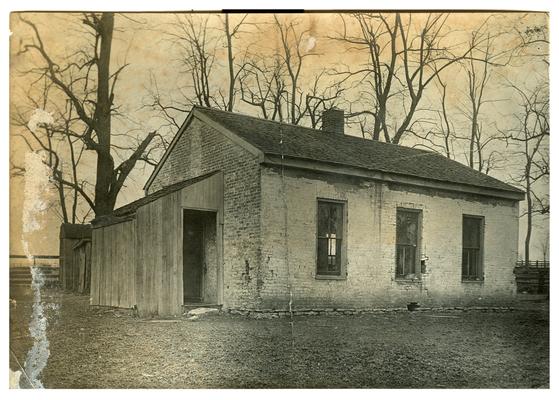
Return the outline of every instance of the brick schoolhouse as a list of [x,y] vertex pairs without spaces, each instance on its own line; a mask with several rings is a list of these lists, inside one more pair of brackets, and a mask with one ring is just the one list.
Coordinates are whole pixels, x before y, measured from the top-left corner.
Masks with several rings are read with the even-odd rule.
[[344,135],[344,111],[332,109],[324,113],[322,131],[208,108],[194,107],[145,185],[146,196],[93,221],[91,304],[137,308],[140,315],[179,315],[184,304],[213,304],[229,309],[262,310],[404,307],[413,301],[432,306],[483,305],[508,302],[515,293],[513,270],[517,257],[519,201],[524,198],[521,190],[432,152]]

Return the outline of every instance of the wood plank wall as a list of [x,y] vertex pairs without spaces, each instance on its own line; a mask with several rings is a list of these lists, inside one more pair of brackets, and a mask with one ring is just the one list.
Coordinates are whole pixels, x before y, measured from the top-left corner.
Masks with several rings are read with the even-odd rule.
[[217,211],[217,236],[216,240],[217,254],[216,275],[218,291],[217,297],[220,302],[223,283],[221,239],[223,215],[223,175],[219,173],[193,185],[148,203],[137,210],[135,220],[93,229],[92,246],[91,287],[91,304],[121,307],[130,307],[137,305],[139,316],[164,316],[181,315],[183,302],[182,217],[184,208]]
[[92,305],[97,305],[130,308],[136,304],[135,276],[135,221],[128,221],[108,226],[95,228],[92,237],[91,278],[91,286],[90,293]]
[[139,313],[146,316],[157,315],[180,315],[182,308],[182,267],[179,259],[182,249],[181,236],[181,229],[182,225],[180,220],[181,210],[179,205],[180,199],[180,191],[173,193],[149,203],[137,210],[136,218],[137,228],[137,254],[136,286],[139,294],[137,300]]
[[78,247],[73,250],[74,279],[73,286],[73,290],[79,293],[88,293],[90,289],[91,256],[91,240],[83,243]]
[[[184,208],[218,211],[218,221],[222,221],[223,187],[223,175],[219,173],[176,192],[167,195],[141,207],[136,211],[137,236],[136,257],[137,261],[136,282],[138,313],[143,316],[164,315],[178,315],[182,312],[183,296],[183,269],[182,250],[183,222],[182,217]],[[214,275],[218,281],[217,286],[221,288],[222,280],[219,272]],[[218,263],[220,266],[221,258],[218,254]],[[216,244],[221,245],[221,240]],[[216,265],[216,269],[222,269]]]
[[74,275],[77,268],[75,264],[73,247],[78,243],[80,239],[66,238],[60,238],[60,256],[59,260],[60,270],[60,282],[62,290],[75,291],[74,280]]

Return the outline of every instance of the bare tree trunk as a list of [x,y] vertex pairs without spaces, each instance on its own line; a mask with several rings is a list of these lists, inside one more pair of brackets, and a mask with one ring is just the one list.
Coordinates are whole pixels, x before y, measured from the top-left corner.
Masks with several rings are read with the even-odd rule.
[[229,80],[229,86],[227,107],[227,111],[232,111],[234,106],[234,101],[235,79],[234,67],[233,63],[234,61],[232,49],[232,35],[230,31],[229,22],[229,15],[225,13],[225,31],[227,43],[228,60]]
[[527,169],[527,176],[528,178],[526,182],[526,189],[527,211],[527,229],[525,238],[524,249],[524,255],[525,261],[527,264],[530,260],[530,246],[532,230],[532,207],[531,188],[531,184],[529,176],[529,169]]
[[[85,199],[97,216],[109,214],[114,208],[118,194],[128,176],[138,160],[142,159],[147,147],[155,135],[155,132],[150,132],[135,149],[129,148],[134,152],[116,168],[111,152],[111,145],[113,105],[115,84],[121,71],[125,68],[126,64],[117,69],[114,73],[110,72],[111,54],[114,26],[114,13],[109,12],[100,14],[84,14],[82,22],[90,28],[94,40],[91,44],[93,48],[92,55],[86,52],[78,53],[86,56],[85,65],[95,66],[96,78],[91,76],[70,57],[66,66],[62,66],[51,58],[45,47],[38,29],[35,24],[20,16],[22,21],[33,29],[35,35],[32,43],[24,45],[24,51],[31,49],[36,50],[46,65],[41,68],[44,77],[50,81],[71,104],[79,117],[74,119],[81,121],[86,129],[81,133],[71,131],[71,136],[76,137],[83,142],[87,150],[94,150],[97,155],[94,200],[79,186],[75,175],[68,181],[60,172],[52,175],[59,184],[71,187]],[[41,143],[41,139],[31,133],[46,151],[58,161],[58,156],[52,149],[48,149]],[[89,92],[93,86],[96,97],[92,99],[83,94],[84,87],[79,86],[84,86]],[[68,126],[62,128],[58,132],[69,136]]]
[[469,145],[469,166],[470,168],[474,168],[475,143],[477,124],[476,122],[477,118],[477,114],[474,110],[474,114],[472,116],[472,120],[470,136]]
[[111,197],[111,185],[113,178],[114,162],[110,153],[111,137],[111,101],[109,92],[110,62],[112,42],[112,37],[114,25],[114,15],[111,13],[103,13],[98,27],[98,31],[100,36],[100,46],[97,73],[97,101],[94,118],[98,142],[95,194],[96,210],[96,215],[103,215],[111,212],[114,207],[114,201]]
[[[61,212],[62,214],[62,218],[64,223],[68,223],[69,221],[68,214],[66,206],[66,203],[64,189],[64,185],[59,182],[56,184],[58,193]],[[63,172],[54,169],[53,174],[55,176],[61,176]]]
[[441,101],[443,118],[445,126],[444,125],[445,130],[444,134],[444,139],[445,153],[447,158],[451,159],[450,139],[451,131],[450,124],[446,107],[446,85],[442,84],[442,81],[439,80],[443,88],[442,98]]
[[72,180],[75,186],[73,189],[72,217],[72,223],[76,223],[77,206],[78,200],[78,192],[76,188],[79,184],[77,174],[77,164],[75,156],[75,152],[73,146],[70,135],[67,135],[67,139],[69,147],[71,160],[72,172]]
[[[62,171],[59,170],[60,165],[58,159],[55,155],[52,144],[52,138],[51,133],[49,129],[46,130],[48,153],[48,165],[52,170],[53,175],[55,179],[62,176]],[[68,222],[68,216],[66,204],[63,184],[57,181],[56,185],[59,198],[60,207],[62,215],[63,222],[66,223]]]

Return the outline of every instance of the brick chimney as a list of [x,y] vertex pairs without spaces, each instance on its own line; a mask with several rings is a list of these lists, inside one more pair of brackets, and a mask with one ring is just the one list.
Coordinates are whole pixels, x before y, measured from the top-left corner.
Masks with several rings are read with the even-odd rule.
[[335,108],[330,108],[332,109],[325,110],[322,115],[322,131],[328,132],[340,135],[344,135],[344,110],[339,109]]

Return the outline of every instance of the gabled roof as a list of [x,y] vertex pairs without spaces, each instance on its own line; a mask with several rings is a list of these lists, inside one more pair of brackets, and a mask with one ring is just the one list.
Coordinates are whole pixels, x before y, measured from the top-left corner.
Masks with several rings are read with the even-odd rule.
[[287,124],[209,108],[195,107],[195,110],[207,116],[267,154],[333,163],[372,170],[429,179],[521,193],[523,192],[517,188],[434,152],[346,135],[331,133],[295,125]]
[[144,197],[138,199],[121,207],[116,209],[110,214],[97,217],[91,222],[95,226],[104,226],[132,219],[138,208],[156,200],[169,194],[175,192],[205,179],[219,172],[215,171],[210,173],[190,179],[184,180],[165,187]]
[[178,139],[186,129],[193,116],[211,124],[223,134],[253,152],[261,152],[261,156],[281,157],[281,159],[295,159],[332,165],[336,168],[345,167],[389,174],[396,176],[418,178],[427,181],[463,185],[485,189],[488,193],[503,192],[508,193],[507,198],[523,199],[523,191],[501,181],[434,152],[346,135],[337,134],[315,129],[258,118],[246,115],[209,108],[194,106],[188,117],[147,182],[145,188],[150,185]]

